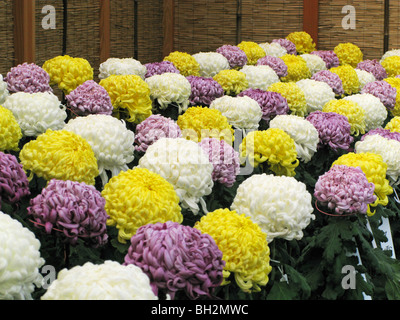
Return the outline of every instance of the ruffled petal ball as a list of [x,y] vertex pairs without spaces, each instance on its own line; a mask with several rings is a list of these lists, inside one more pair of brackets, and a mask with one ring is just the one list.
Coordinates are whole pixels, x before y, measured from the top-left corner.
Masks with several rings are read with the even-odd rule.
[[11,111],[5,108],[0,105],[0,151],[19,151],[19,143],[23,135],[20,127],[15,117]]
[[310,69],[307,64],[307,61],[300,55],[293,55],[287,54],[279,58],[282,59],[286,65],[288,69],[288,75],[285,77],[281,78],[282,83],[283,82],[296,82],[305,79],[311,78],[312,74]]
[[306,96],[303,90],[294,82],[277,82],[269,87],[267,91],[274,92],[281,94],[287,101],[291,114],[301,116],[305,116],[307,113],[307,103]]
[[358,63],[356,69],[363,70],[369,72],[373,74],[377,81],[380,81],[388,77],[388,76],[385,69],[377,59],[370,60],[368,59]]
[[266,55],[266,52],[257,43],[250,41],[242,41],[241,43],[237,45],[240,49],[244,51],[246,55],[248,60],[247,63],[249,65],[256,65],[258,60]]
[[327,83],[332,89],[337,97],[341,97],[343,96],[345,92],[344,90],[342,81],[340,77],[336,74],[328,70],[323,70],[314,74],[311,78],[313,80]]
[[367,84],[376,81],[376,79],[373,74],[367,71],[358,69],[355,69],[356,72],[359,80],[359,91],[361,91],[364,87]]
[[243,67],[240,71],[245,74],[248,82],[248,87],[254,89],[258,89],[267,90],[269,86],[275,83],[280,82],[279,78],[275,71],[270,67],[265,65],[258,65],[260,66],[252,65],[248,65]]
[[266,56],[280,57],[285,55],[288,53],[285,47],[281,46],[279,43],[275,42],[270,43],[266,42],[267,43],[260,43],[259,45],[265,52]]
[[311,73],[311,76],[318,72],[323,70],[327,70],[326,64],[324,60],[319,56],[314,54],[303,54],[299,56],[304,59],[306,62],[307,66]]
[[292,54],[297,55],[296,45],[291,41],[287,39],[281,38],[280,39],[276,39],[272,40],[272,43],[276,43],[280,44],[283,48],[285,48],[288,54]]
[[215,289],[221,285],[223,278],[223,270],[225,263],[222,259],[223,254],[212,237],[194,228],[170,222],[142,226],[131,239],[131,244],[125,257],[124,265],[135,265],[141,268],[150,279],[151,286],[156,295],[162,292],[174,300],[178,293],[184,292],[189,299],[213,298]]
[[179,73],[185,77],[192,75],[195,76],[200,76],[200,66],[199,64],[193,56],[185,52],[175,51],[174,51],[164,58],[164,61],[169,61],[173,63],[176,68],[181,72]]
[[326,83],[322,81],[318,81],[310,79],[304,79],[297,82],[296,83],[300,88],[303,92],[305,96],[307,105],[307,114],[318,110],[322,110],[325,104],[331,100],[335,100],[335,94],[332,88]]
[[381,63],[382,67],[384,68],[389,78],[390,77],[394,77],[400,74],[400,56],[395,55],[385,58]]
[[394,77],[389,77],[385,79],[382,81],[391,84],[389,85],[396,89],[396,95],[394,107],[390,112],[392,116],[400,116],[400,78]]
[[31,93],[44,92],[52,92],[53,90],[50,85],[50,76],[44,69],[37,65],[33,63],[24,63],[12,68],[11,68],[4,80],[7,82],[7,88],[10,93],[23,92]]
[[0,73],[0,105],[4,103],[5,102],[7,97],[8,97],[10,93],[7,88],[8,87],[7,82],[3,80],[3,77]]
[[397,89],[389,84],[388,82],[384,81],[373,81],[375,82],[368,83],[365,85],[361,91],[362,94],[367,93],[371,94],[380,99],[381,101],[385,106],[388,110],[393,110],[395,106],[396,103]]
[[249,83],[244,73],[237,70],[222,70],[215,76],[212,78],[216,81],[221,85],[223,89],[225,94],[231,96],[236,96],[241,92],[249,88]]
[[326,69],[328,69],[328,70],[334,67],[338,67],[340,63],[339,60],[339,59],[336,54],[333,50],[319,50],[309,53],[319,56],[324,61],[326,65]]
[[131,58],[108,58],[105,62],[101,63],[99,69],[99,79],[104,79],[112,75],[135,75],[139,76],[144,80],[147,70],[145,66],[141,64],[138,60]]
[[40,194],[31,200],[28,209],[28,215],[32,217],[36,226],[40,228],[44,227],[45,232],[50,235],[55,229],[65,242],[75,246],[80,238],[96,248],[107,243],[108,239],[106,224],[108,216],[105,210],[105,200],[95,188],[96,187],[73,181],[64,181],[52,179],[47,185]]
[[163,223],[169,221],[181,223],[183,219],[179,205],[179,198],[172,185],[168,181],[158,174],[145,168],[136,168],[123,172],[112,178],[105,186],[101,194],[106,201],[105,209],[109,217],[106,225],[118,228],[118,242],[125,243],[135,235],[139,228],[147,224]]
[[159,75],[167,72],[170,73],[180,73],[180,71],[176,68],[172,62],[168,61],[160,61],[162,62],[157,62],[145,64],[145,65],[147,71],[146,72],[145,79],[155,75]]
[[356,45],[352,43],[339,43],[334,49],[334,51],[338,58],[341,66],[345,65],[349,65],[356,69],[357,65],[357,64],[363,61],[363,54],[360,48]]
[[400,118],[399,116],[395,116],[389,121],[385,127],[385,129],[390,130],[392,132],[396,132],[400,133]]
[[296,47],[297,53],[301,55],[301,54],[310,53],[316,50],[316,45],[313,40],[311,36],[306,32],[302,31],[299,32],[293,32],[289,34],[286,38],[288,40],[294,43]]
[[221,71],[230,69],[230,65],[228,59],[220,53],[214,52],[200,52],[193,55],[193,56],[199,64],[200,68],[199,75],[202,77],[211,78],[217,74]]
[[339,67],[333,68],[330,69],[331,72],[336,74],[341,79],[345,95],[350,95],[355,94],[360,92],[360,83],[357,72],[356,72],[355,68],[349,65],[340,65]]
[[371,130],[369,132],[362,136],[361,141],[365,140],[366,137],[372,135],[379,135],[388,139],[392,139],[400,142],[400,130],[399,132],[395,131],[392,132],[391,130],[382,128],[379,128]]
[[239,187],[230,209],[250,217],[253,222],[257,223],[266,234],[268,243],[270,243],[277,238],[282,238],[289,241],[295,239],[300,241],[303,237],[303,232],[315,217],[313,213],[312,200],[312,196],[307,190],[306,185],[291,177],[262,174],[252,176],[243,182]]
[[8,215],[0,212],[0,270],[0,300],[33,300],[32,295],[36,287],[41,287],[43,278],[40,272],[40,268],[44,265],[45,261],[41,256],[40,249],[41,243],[36,238],[33,232],[26,228],[18,221],[12,218]]
[[288,68],[283,60],[277,57],[276,57],[268,55],[258,60],[257,65],[257,66],[264,65],[271,67],[275,72],[279,78],[286,77],[288,74]]
[[222,54],[228,61],[231,69],[234,69],[241,68],[247,64],[248,60],[246,53],[238,47],[236,46],[228,45],[224,45],[216,49],[216,52]]
[[224,94],[224,90],[220,84],[212,78],[198,77],[194,76],[190,76],[186,78],[190,82],[191,88],[191,94],[189,98],[190,105],[209,106],[212,102],[212,101],[223,96]]

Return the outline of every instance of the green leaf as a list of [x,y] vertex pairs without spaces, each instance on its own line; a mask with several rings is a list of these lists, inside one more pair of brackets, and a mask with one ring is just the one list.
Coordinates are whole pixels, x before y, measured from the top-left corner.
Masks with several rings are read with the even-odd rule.
[[275,282],[272,287],[267,298],[267,300],[292,300],[296,299],[296,292],[292,289],[290,285],[289,285],[285,282]]

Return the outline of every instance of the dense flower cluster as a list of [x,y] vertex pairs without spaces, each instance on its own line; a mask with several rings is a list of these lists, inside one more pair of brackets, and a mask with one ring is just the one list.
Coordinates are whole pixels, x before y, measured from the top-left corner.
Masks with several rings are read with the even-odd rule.
[[377,128],[377,129],[370,130],[369,132],[362,136],[361,141],[365,140],[365,138],[371,135],[379,135],[388,139],[392,139],[400,142],[400,132],[396,132],[396,131],[393,132],[388,129],[381,128]]
[[356,69],[363,70],[372,73],[377,81],[380,81],[388,77],[388,76],[385,69],[377,59],[372,60],[367,59],[358,63]]
[[307,102],[306,97],[303,91],[296,83],[292,82],[279,82],[272,85],[268,88],[268,91],[278,93],[282,95],[287,101],[290,110],[292,114],[300,116],[304,116],[307,112]]
[[18,151],[19,149],[19,142],[23,135],[20,127],[15,117],[11,111],[5,108],[0,105],[0,151],[11,151],[9,150]]
[[337,97],[341,97],[345,94],[342,81],[338,75],[328,70],[323,70],[314,74],[311,78],[313,80],[327,83],[332,89]]
[[278,43],[270,43],[266,42],[268,43],[260,43],[259,45],[265,52],[266,56],[278,57],[278,58],[286,54],[287,54],[287,50],[282,46]]
[[280,39],[276,39],[272,40],[272,43],[277,43],[281,45],[281,46],[285,48],[288,54],[292,54],[296,55],[297,54],[296,45],[291,41],[287,39],[281,38]]
[[385,128],[386,129],[391,131],[392,132],[399,132],[400,134],[400,118],[399,116],[395,116],[388,122]]
[[228,59],[220,53],[214,52],[202,52],[192,55],[198,63],[200,67],[199,76],[209,78],[214,76],[222,70],[230,69],[230,65]]
[[271,67],[264,65],[257,66],[247,65],[240,70],[240,72],[243,72],[246,76],[248,83],[249,88],[267,90],[269,86],[280,81],[279,77],[276,73]]
[[324,60],[320,57],[318,55],[312,54],[302,54],[301,57],[302,58],[306,61],[307,66],[311,73],[311,76],[318,72],[323,70],[327,70],[326,64]]
[[112,178],[105,186],[101,194],[106,201],[105,209],[110,218],[107,221],[107,225],[114,226],[118,229],[118,239],[122,244],[131,239],[140,227],[149,224],[160,222],[172,221],[181,223],[183,219],[179,202],[179,198],[172,185],[166,180],[158,174],[143,168],[136,168],[125,172],[122,172]]
[[148,78],[155,75],[159,75],[167,72],[170,73],[180,73],[180,71],[176,68],[172,62],[168,61],[160,61],[162,62],[157,62],[145,64],[146,69],[146,73],[145,78]]
[[131,239],[131,244],[125,257],[124,265],[135,265],[139,267],[148,275],[152,288],[157,296],[161,290],[174,299],[177,292],[184,291],[190,299],[207,298],[213,298],[214,289],[220,286],[223,280],[223,269],[226,263],[222,259],[223,254],[211,236],[201,232],[197,229],[169,221],[164,223],[151,224],[141,227]]
[[90,186],[79,182],[57,180],[52,179],[39,195],[32,199],[28,208],[28,213],[34,220],[38,226],[43,226],[46,233],[51,234],[54,229],[58,230],[66,242],[76,245],[79,238],[83,238],[96,247],[103,245],[108,242],[108,237],[106,227],[106,223],[108,216],[105,210],[105,201],[100,192],[96,190],[94,186]]
[[316,50],[316,46],[312,38],[307,32],[301,31],[299,32],[293,32],[289,34],[286,38],[288,40],[294,43],[296,47],[297,53],[301,55],[301,54],[310,53]]
[[238,47],[236,46],[228,45],[224,45],[216,49],[216,52],[222,54],[228,61],[231,69],[241,68],[245,65],[247,64],[248,60],[246,53]]
[[112,75],[135,75],[139,76],[144,79],[147,71],[146,67],[137,60],[132,58],[109,58],[104,62],[100,64],[99,71],[99,79],[104,79]]
[[338,75],[342,82],[343,87],[345,95],[350,95],[354,94],[359,93],[360,89],[360,83],[356,69],[349,65],[342,65],[338,67],[331,68],[330,71]]
[[4,79],[7,83],[7,88],[10,93],[23,92],[32,93],[53,91],[50,85],[50,76],[44,69],[37,65],[33,63],[24,63],[12,68],[11,68]]
[[3,77],[0,73],[0,105],[4,103],[6,99],[9,95],[10,94],[7,88],[8,87],[7,82],[3,80]]
[[326,65],[326,69],[328,69],[328,70],[334,67],[338,67],[340,63],[339,60],[339,59],[336,54],[333,50],[317,50],[310,53],[319,56],[324,61]]
[[286,65],[288,69],[287,68],[288,75],[285,77],[281,78],[281,81],[286,82],[292,82],[290,81],[296,82],[300,80],[310,78],[312,75],[310,70],[305,59],[300,55],[293,55],[287,54],[279,58],[282,59]]
[[382,81],[389,83],[392,87],[396,89],[396,95],[394,107],[391,111],[390,109],[391,115],[396,116],[400,116],[400,78],[393,77],[389,77],[385,79]]
[[222,70],[215,76],[212,78],[216,81],[222,86],[226,95],[230,95],[235,96],[241,92],[249,88],[249,84],[246,78],[246,74],[237,70]]
[[358,66],[356,65],[362,61],[363,61],[363,54],[360,48],[356,45],[352,43],[339,43],[334,49],[335,54],[336,54],[339,59],[340,65],[349,65],[353,67],[354,68]]
[[230,283],[230,275],[234,273],[234,278],[237,285],[245,292],[260,291],[262,286],[266,286],[269,280],[269,275],[272,270],[270,263],[270,250],[267,242],[266,235],[257,224],[243,214],[239,214],[228,209],[219,209],[205,215],[195,224],[195,228],[199,229],[202,233],[210,235],[213,239],[222,253],[222,258],[225,262],[225,266],[223,270],[223,276],[224,280],[222,285],[226,285]]
[[212,102],[214,100],[223,96],[224,94],[224,90],[220,84],[212,78],[199,77],[195,76],[190,76],[186,78],[190,83],[191,87],[191,94],[189,98],[190,105],[202,105],[209,106]]
[[305,96],[307,105],[307,113],[314,112],[312,111],[322,110],[325,104],[331,100],[335,100],[335,94],[331,87],[326,83],[322,81],[318,81],[310,79],[303,79],[296,83],[298,87],[302,90]]
[[256,65],[258,60],[265,56],[267,54],[266,53],[263,48],[258,45],[257,43],[250,41],[242,41],[239,45],[238,43],[238,48],[242,50],[246,55],[248,60],[247,63],[249,65]]
[[199,64],[193,56],[185,52],[175,51],[174,51],[164,58],[164,61],[169,61],[173,63],[175,67],[179,70],[182,75],[186,77],[191,75],[196,76],[200,76],[200,66]]
[[354,70],[356,71],[359,81],[359,90],[361,91],[364,87],[367,84],[376,81],[376,79],[373,74],[364,70],[356,69]]
[[287,77],[288,73],[288,68],[284,61],[280,58],[269,55],[266,56],[258,60],[257,65],[257,66],[264,65],[271,67],[275,72],[279,78]]
[[368,93],[373,95],[381,100],[381,101],[388,110],[393,110],[396,103],[396,98],[397,92],[396,88],[392,87],[388,82],[384,81],[375,81],[365,85],[361,91],[361,93]]
[[388,77],[392,77],[396,76],[400,74],[400,56],[399,56],[396,55],[385,58],[381,63],[382,67],[384,68],[388,76]]

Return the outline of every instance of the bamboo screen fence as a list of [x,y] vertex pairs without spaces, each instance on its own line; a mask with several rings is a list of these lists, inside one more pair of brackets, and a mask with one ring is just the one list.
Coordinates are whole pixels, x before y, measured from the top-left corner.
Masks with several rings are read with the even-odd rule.
[[[11,67],[23,62],[34,62],[41,66],[44,61],[58,55],[66,54],[87,58],[97,72],[100,63],[109,57],[134,57],[143,63],[161,61],[165,55],[174,50],[184,51],[192,54],[202,51],[212,51],[224,44],[237,44],[241,41],[268,42],[277,38],[283,38],[291,32],[305,30],[314,36],[320,50],[331,50],[340,42],[351,42],[357,44],[363,51],[365,59],[380,58],[386,49],[400,48],[400,1],[378,0],[204,0],[91,0],[84,1],[73,0],[0,0],[0,39],[2,46],[0,53],[0,74],[6,74]],[[341,9],[346,5],[352,5],[356,11],[356,29],[345,30],[342,25],[343,14]],[[56,9],[56,29],[42,29],[42,20],[45,15],[41,9],[48,4]]]

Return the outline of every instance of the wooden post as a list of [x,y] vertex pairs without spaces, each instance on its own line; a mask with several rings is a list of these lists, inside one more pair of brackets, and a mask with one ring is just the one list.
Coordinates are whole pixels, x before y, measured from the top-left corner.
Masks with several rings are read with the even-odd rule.
[[307,32],[313,39],[317,47],[318,47],[318,30],[319,8],[319,0],[303,0],[303,31]]
[[163,3],[163,55],[164,57],[169,55],[170,53],[174,51],[174,0],[164,0]]
[[100,61],[101,63],[107,60],[110,56],[111,48],[110,50],[111,42],[111,5],[110,0],[101,0],[100,15]]
[[25,62],[30,63],[35,63],[35,0],[14,0],[13,12],[14,18],[14,39],[15,61],[16,66]]

